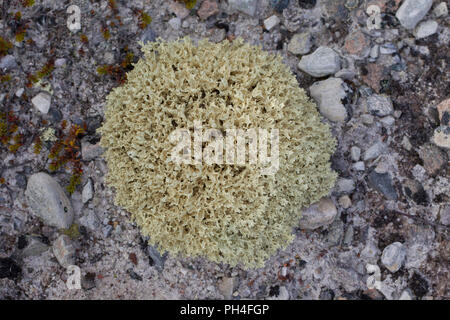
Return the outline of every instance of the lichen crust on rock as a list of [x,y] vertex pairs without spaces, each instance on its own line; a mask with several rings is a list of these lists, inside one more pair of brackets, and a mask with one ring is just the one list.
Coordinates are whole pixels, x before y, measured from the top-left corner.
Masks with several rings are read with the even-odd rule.
[[[125,84],[112,90],[107,99],[104,125],[98,130],[108,167],[107,184],[115,189],[115,204],[129,211],[144,235],[151,237],[149,242],[160,250],[187,257],[203,256],[212,261],[251,268],[263,266],[265,261],[279,249],[287,246],[293,239],[292,229],[297,226],[301,210],[328,194],[335,182],[336,174],[330,168],[330,157],[335,148],[335,141],[327,124],[322,123],[315,104],[310,100],[280,56],[268,53],[239,39],[232,42],[211,43],[203,39],[195,43],[187,37],[172,42],[158,41],[142,45],[143,56],[129,73]],[[195,121],[201,121],[202,127],[221,130],[258,128],[279,130],[279,170],[273,175],[262,174],[261,163],[239,165],[229,164],[178,164],[168,160],[174,145],[168,137],[175,129],[186,129],[193,133]]]

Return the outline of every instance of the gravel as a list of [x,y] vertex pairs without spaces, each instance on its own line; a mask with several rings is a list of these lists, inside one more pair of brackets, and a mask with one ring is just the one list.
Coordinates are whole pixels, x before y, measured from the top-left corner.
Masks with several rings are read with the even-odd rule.
[[418,23],[422,20],[431,8],[433,1],[431,0],[405,0],[397,11],[396,14],[397,19],[398,19],[403,27],[407,29],[414,29]]
[[51,102],[51,96],[47,93],[42,92],[37,95],[31,100],[34,107],[42,113],[45,114],[47,114],[50,108]]
[[337,214],[337,210],[332,200],[328,198],[324,198],[317,203],[312,205],[308,209],[303,210],[301,219],[299,224],[300,228],[305,229],[312,230],[331,224],[335,218]]
[[385,248],[383,251],[381,259],[382,264],[391,272],[394,273],[398,271],[402,266],[405,260],[406,256],[406,251],[402,243],[398,242],[394,242]]
[[40,172],[33,175],[29,178],[27,188],[25,192],[28,204],[35,214],[43,220],[47,225],[66,229],[71,226],[73,219],[73,210],[70,201],[56,180],[44,172]]
[[370,113],[376,116],[383,117],[392,114],[394,110],[392,101],[388,96],[384,95],[380,95],[374,94],[367,98],[368,109]]
[[347,116],[347,112],[342,102],[342,100],[346,97],[346,93],[343,86],[344,83],[342,79],[338,78],[329,78],[329,79],[322,81],[315,82],[310,88],[311,97],[315,100],[318,105],[321,114],[331,121],[342,122],[346,120]]
[[295,55],[305,55],[309,53],[312,47],[313,43],[310,32],[304,32],[302,33],[297,33],[293,35],[289,43],[288,47],[288,51]]
[[70,238],[66,235],[60,235],[54,242],[52,248],[53,248],[53,252],[56,258],[60,265],[66,268],[70,265],[73,265],[75,262],[75,248]]
[[325,76],[334,74],[341,69],[341,63],[339,55],[332,49],[327,47],[322,46],[312,53],[313,54],[303,56],[298,64],[298,68],[304,72],[314,77],[320,78]]
[[428,20],[428,21],[421,22],[416,28],[414,34],[417,39],[420,39],[428,37],[436,33],[438,29],[438,24],[436,21],[432,20]]

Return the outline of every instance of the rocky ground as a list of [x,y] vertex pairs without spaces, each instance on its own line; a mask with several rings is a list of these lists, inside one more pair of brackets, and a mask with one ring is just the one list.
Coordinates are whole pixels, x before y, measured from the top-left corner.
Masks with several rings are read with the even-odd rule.
[[[0,299],[224,299],[449,299],[449,261],[450,189],[448,165],[449,155],[449,36],[448,1],[418,0],[207,0],[187,1],[192,9],[179,2],[158,0],[124,0],[108,1],[0,0],[0,151]],[[217,41],[239,37],[281,55],[297,77],[300,86],[306,88],[338,140],[338,148],[331,162],[340,177],[330,197],[306,210],[297,230],[294,242],[271,258],[263,269],[251,270],[214,264],[202,259],[184,259],[160,253],[147,245],[127,213],[113,204],[113,191],[104,185],[106,167],[95,129],[101,125],[106,94],[124,80],[124,75],[140,56],[139,41],[152,41],[157,37],[172,40],[185,35]],[[66,284],[69,264],[81,269],[81,289],[69,289]],[[72,18],[75,11],[67,11],[70,4],[80,8],[80,29]]]

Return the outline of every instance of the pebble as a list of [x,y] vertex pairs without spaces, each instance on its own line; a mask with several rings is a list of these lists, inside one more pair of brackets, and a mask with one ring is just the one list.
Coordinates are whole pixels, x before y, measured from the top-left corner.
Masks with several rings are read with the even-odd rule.
[[86,161],[90,161],[98,157],[103,154],[104,150],[103,149],[100,145],[99,143],[93,144],[92,144],[85,140],[82,140],[81,144],[82,154],[82,159]]
[[447,4],[446,2],[442,2],[434,8],[433,13],[435,16],[436,17],[442,17],[447,15],[448,13],[448,9]]
[[218,13],[219,13],[219,9],[217,1],[213,0],[204,0],[201,5],[198,11],[197,10],[197,14],[201,20],[205,20],[214,15]]
[[361,119],[364,124],[369,125],[373,124],[374,120],[374,117],[372,115],[368,114],[363,114],[362,116],[361,114]]
[[358,30],[351,33],[346,37],[344,45],[344,48],[346,52],[352,55],[362,56],[366,56],[370,49],[370,41],[366,36],[361,30]]
[[339,55],[332,49],[327,47],[321,46],[314,52],[312,54],[303,56],[298,64],[298,68],[303,71],[314,77],[322,77],[334,74],[341,69],[341,63]]
[[59,58],[55,60],[55,64],[54,62],[55,67],[60,68],[66,66],[67,62],[65,58]]
[[432,144],[428,143],[420,147],[417,152],[420,158],[423,162],[423,165],[426,171],[430,176],[434,176],[438,174],[446,165],[447,161],[446,154],[437,147]]
[[408,137],[404,136],[402,140],[401,144],[407,151],[411,151],[412,149],[413,148],[411,143]]
[[434,0],[405,0],[397,11],[396,14],[397,19],[398,19],[403,27],[407,29],[414,29],[419,22],[423,19],[430,9]]
[[27,179],[25,175],[20,173],[17,173],[15,177],[16,182],[16,186],[22,189],[26,189],[27,183]]
[[354,161],[355,162],[360,160],[361,153],[361,149],[359,147],[355,146],[354,146],[352,147],[351,148],[350,153],[352,161]]
[[293,35],[288,45],[288,51],[295,55],[304,55],[309,53],[311,49],[312,45],[312,41],[311,34],[308,32],[304,32],[302,33],[298,33]]
[[42,92],[41,92],[33,98],[32,99],[31,101],[35,108],[39,110],[41,113],[46,114],[48,113],[51,103],[51,97],[48,93]]
[[4,71],[10,70],[16,67],[17,67],[17,65],[15,57],[12,55],[7,55],[0,59],[0,69]]
[[376,158],[380,155],[381,155],[385,148],[385,145],[381,142],[377,142],[368,149],[365,152],[363,156],[363,160],[366,161],[372,160]]
[[255,15],[258,1],[256,0],[228,0],[228,2],[230,9],[232,9],[240,11],[248,15],[253,17]]
[[450,149],[450,126],[441,126],[437,128],[436,128],[432,139],[433,143],[439,147],[447,149]]
[[383,251],[381,259],[382,264],[390,271],[393,273],[397,272],[403,264],[406,257],[406,250],[401,242],[394,242],[386,247]]
[[348,194],[354,191],[355,189],[355,183],[352,179],[346,178],[339,178],[336,183],[335,189],[338,194]]
[[21,97],[24,92],[24,88],[20,88],[15,92],[15,96],[19,98]]
[[342,99],[346,98],[346,93],[343,86],[343,80],[339,78],[331,78],[321,81],[315,82],[310,88],[310,93],[312,97],[316,102],[321,113],[324,116],[331,121],[338,122],[342,122],[346,120],[347,116],[347,111],[342,103]]
[[190,10],[186,8],[186,7],[183,3],[175,1],[171,1],[169,7],[169,12],[175,14],[176,16],[177,17],[182,20],[186,18],[190,13]]
[[153,42],[155,41],[157,36],[154,30],[149,26],[142,32],[140,39],[144,44],[151,42]]
[[167,258],[167,252],[162,255],[160,253],[154,246],[148,245],[147,248],[147,252],[149,256],[149,257],[153,263],[152,265],[153,265],[161,272],[163,271],[165,262]]
[[428,20],[420,23],[415,30],[414,34],[417,39],[425,38],[432,35],[436,33],[438,28],[438,24],[436,21],[432,20]]
[[47,225],[66,229],[70,227],[73,221],[73,209],[69,199],[68,199],[60,185],[50,176],[44,172],[40,172],[33,175],[29,178],[27,188],[25,192],[28,204],[34,213],[41,218]]
[[442,207],[439,214],[440,218],[440,223],[444,225],[449,226],[450,224],[450,205],[444,205],[446,206]]
[[24,258],[32,256],[38,256],[49,249],[49,247],[47,244],[43,243],[40,237],[27,235],[23,237],[24,242],[25,240],[25,245],[21,250],[19,254],[21,258]]
[[450,98],[441,102],[437,107],[439,118],[441,125],[449,125],[450,123]]
[[87,203],[89,200],[93,198],[93,192],[94,192],[92,183],[92,179],[89,178],[86,184],[84,185],[82,193],[82,201],[83,203]]
[[370,58],[375,59],[377,59],[379,57],[380,51],[380,46],[377,44],[376,44],[371,48],[370,53]]
[[233,277],[223,277],[219,282],[218,284],[218,288],[219,292],[223,295],[226,300],[230,300],[232,297],[233,292],[235,283],[235,278]]
[[181,27],[181,19],[177,17],[175,17],[171,19],[168,22],[168,23],[171,27],[171,28],[175,30],[179,30]]
[[61,235],[53,242],[53,252],[56,258],[60,265],[66,268],[70,265],[73,265],[75,262],[75,248],[70,239],[67,235]]
[[359,171],[365,171],[365,165],[363,161],[359,161],[355,163],[354,163],[352,167],[353,167],[354,170]]
[[264,20],[264,25],[265,29],[269,31],[271,30],[280,23],[280,19],[276,15],[272,15],[272,16]]
[[386,127],[392,127],[395,123],[395,118],[391,116],[387,116],[381,119],[380,120],[382,124]]
[[401,295],[400,294],[399,300],[412,300],[412,296],[409,290],[404,290]]
[[392,200],[397,200],[398,197],[397,192],[393,185],[392,179],[390,173],[386,172],[387,173],[379,173],[375,171],[377,170],[373,170],[369,173],[368,178],[368,180],[371,187],[375,189],[379,192],[383,194],[387,199]]
[[280,13],[285,9],[288,7],[290,1],[288,0],[270,0],[270,4],[274,9],[276,11],[279,13]]
[[90,210],[84,213],[84,214],[79,220],[81,225],[92,231],[94,231],[98,230],[100,226],[100,222],[95,212]]
[[392,43],[385,43],[387,44],[383,44],[380,48],[380,53],[384,55],[387,55],[395,53],[399,50],[398,49],[396,45]]
[[331,224],[334,220],[337,214],[337,209],[333,202],[330,198],[323,198],[318,202],[312,205],[308,209],[303,210],[301,218],[299,222],[299,227],[303,229],[313,230]]
[[394,110],[392,101],[389,96],[383,95],[374,94],[374,95],[369,96],[367,100],[368,110],[371,114],[376,116],[383,117],[392,114]]

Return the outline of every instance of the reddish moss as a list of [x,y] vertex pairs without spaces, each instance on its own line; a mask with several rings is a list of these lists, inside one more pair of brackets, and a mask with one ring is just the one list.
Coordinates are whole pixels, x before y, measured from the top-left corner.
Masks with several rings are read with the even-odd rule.
[[110,37],[111,36],[110,33],[109,29],[107,27],[103,27],[102,30],[102,34],[105,40],[108,40]]
[[138,11],[139,15],[139,28],[144,29],[151,23],[152,19],[148,14],[141,10]]
[[81,34],[80,37],[81,42],[85,44],[88,44],[89,42],[88,38],[85,34]]
[[0,75],[0,84],[2,83],[9,82],[11,79],[11,75],[9,74],[5,74],[7,75]]
[[22,0],[22,5],[25,7],[30,7],[34,5],[35,4],[35,0]]

